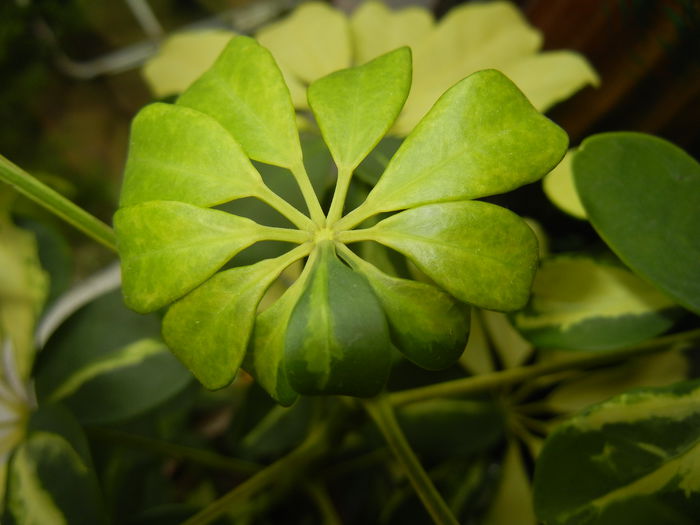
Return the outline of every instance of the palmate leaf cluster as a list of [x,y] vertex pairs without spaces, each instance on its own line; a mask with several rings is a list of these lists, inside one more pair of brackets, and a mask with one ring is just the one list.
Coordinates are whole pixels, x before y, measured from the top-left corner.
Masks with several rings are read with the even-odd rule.
[[[567,146],[566,133],[536,111],[520,91],[502,74],[491,69],[468,76],[445,93],[405,140],[366,199],[353,210],[344,205],[353,172],[392,126],[408,96],[411,80],[411,55],[408,48],[399,48],[361,66],[337,71],[309,85],[308,102],[337,168],[336,186],[328,211],[324,212],[308,178],[288,89],[271,54],[251,38],[235,36],[214,65],[173,104],[156,103],[144,108],[134,120],[120,208],[114,220],[121,258],[125,301],[137,312],[151,312],[170,305],[162,324],[165,342],[207,388],[216,389],[229,384],[242,364],[279,403],[290,404],[298,394],[343,394],[370,396],[380,391],[387,378],[394,346],[416,364],[432,370],[447,367],[461,355],[468,330],[468,304],[501,311],[518,309],[526,303],[537,262],[537,240],[525,222],[508,210],[476,199],[505,192],[540,178],[560,160]],[[430,284],[387,274],[357,255],[354,245],[375,242],[401,253],[430,280]],[[292,228],[271,227],[215,208],[223,203],[250,196],[266,203],[288,218]],[[251,160],[288,169],[304,196],[306,209],[296,209],[266,186]],[[272,240],[290,243],[295,246],[277,257],[219,271],[234,256],[255,243]],[[298,260],[306,260],[298,279],[272,305],[258,313],[261,299],[283,271]]]

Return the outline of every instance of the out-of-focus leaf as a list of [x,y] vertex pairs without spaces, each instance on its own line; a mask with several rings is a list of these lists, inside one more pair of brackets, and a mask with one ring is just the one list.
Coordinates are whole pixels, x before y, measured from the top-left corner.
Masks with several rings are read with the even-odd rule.
[[511,525],[516,523],[520,525],[535,525],[537,521],[533,508],[532,499],[532,489],[528,473],[518,443],[514,440],[509,440],[501,466],[500,478],[498,488],[491,502],[490,507],[483,522],[486,525]]
[[104,424],[126,420],[158,406],[179,392],[189,383],[191,376],[159,340],[160,324],[158,317],[137,315],[124,307],[118,292],[112,292],[96,300],[79,310],[52,335],[45,347],[36,375],[37,393],[42,403],[59,401],[68,407],[83,424]]
[[549,173],[543,178],[543,189],[548,198],[559,208],[563,211],[572,216],[581,219],[586,219],[586,213],[577,192],[574,181],[572,167],[573,154],[575,150],[569,150],[560,163]]
[[33,234],[16,227],[0,209],[0,345],[10,339],[19,377],[26,380],[29,376],[35,354],[34,335],[35,325],[48,293],[49,284],[47,275],[40,266],[36,241]]
[[515,367],[523,364],[533,352],[533,347],[531,343],[524,339],[516,329],[512,326],[511,322],[507,316],[498,312],[480,311],[487,334],[488,339],[492,342],[493,347],[505,368]]
[[294,11],[290,17],[280,22],[269,24],[256,34],[256,38],[273,53],[283,70],[290,72],[293,79],[308,85],[319,78],[340,69],[351,67],[351,45],[347,18],[342,13],[326,4],[319,2],[307,2]]
[[393,277],[382,272],[347,250],[348,262],[354,269],[366,277],[384,310],[392,332],[392,338],[402,354],[421,367],[433,370],[443,369],[453,364],[463,352],[467,340],[469,327],[469,310],[450,296],[433,286],[424,283]]
[[596,135],[585,140],[574,155],[573,168],[577,189],[591,223],[609,246],[634,271],[660,288],[684,306],[700,314],[700,236],[697,229],[700,222],[700,207],[697,202],[700,191],[700,164],[678,147],[662,139],[638,133],[620,132]]
[[465,400],[435,399],[408,404],[397,409],[397,416],[411,445],[422,455],[433,458],[459,458],[481,453],[498,443],[503,436],[504,428],[503,415],[493,403]]
[[309,102],[324,139],[339,169],[354,170],[386,133],[398,115],[408,95],[411,79],[411,54],[409,49],[404,47],[381,56],[364,65],[338,71],[322,78],[311,84],[308,90]]
[[597,261],[587,256],[556,256],[543,262],[535,278],[531,300],[527,308],[514,315],[515,325],[523,335],[539,347],[579,350],[603,350],[641,341],[662,333],[671,327],[677,314],[677,306],[667,296],[622,267],[603,261]]
[[239,36],[231,40],[213,66],[179,97],[178,105],[190,107],[212,116],[228,130],[250,158],[258,161],[289,168],[301,165],[302,156],[294,111],[287,86],[275,61],[268,51],[251,38]]
[[410,258],[422,272],[459,300],[485,308],[497,310],[513,310],[524,306],[528,298],[537,260],[537,241],[532,231],[522,219],[506,209],[480,201],[464,201],[420,206],[394,215],[365,230],[357,230],[367,237],[393,248]]
[[292,313],[287,330],[285,352],[285,365],[288,378],[293,389],[302,394],[343,394],[364,397],[376,395],[385,384],[389,370],[391,354],[391,346],[388,327],[382,308],[365,278],[349,268],[338,259],[331,241],[318,245],[318,254],[305,288]]
[[582,55],[571,51],[548,51],[521,58],[499,68],[506,75],[519,87],[537,109],[544,112],[555,104],[567,98],[574,92],[588,85],[597,87],[600,83],[599,77]]
[[690,525],[696,523],[700,508],[700,478],[697,473],[700,455],[700,380],[659,388],[649,388],[634,390],[593,406],[561,425],[548,438],[536,465],[534,502],[538,518],[547,524],[624,524],[647,525],[669,524]]
[[687,379],[689,370],[689,363],[686,357],[680,352],[666,352],[656,355],[646,356],[627,361],[620,365],[586,373],[583,377],[577,378],[556,386],[547,397],[546,402],[548,408],[560,412],[569,413],[581,410],[595,403],[599,403],[633,388],[642,387],[660,387]]
[[541,177],[557,164],[565,152],[568,140],[566,133],[548,119],[537,112],[513,83],[497,71],[489,70],[476,73],[464,79],[446,92],[399,148],[362,208],[375,213],[413,207],[428,203],[472,199],[505,192],[534,181]]
[[232,381],[242,363],[253,327],[258,304],[266,290],[284,268],[309,252],[297,250],[273,259],[268,259],[249,266],[238,267],[221,272],[170,307],[163,321],[163,335],[167,344],[205,387],[212,390],[224,387]]
[[221,29],[204,29],[196,31],[184,31],[173,34],[162,43],[157,54],[148,60],[142,69],[142,73],[152,92],[156,97],[160,98],[181,93],[186,89],[203,73],[210,67],[232,37],[236,36],[234,32]]
[[[6,511],[2,523],[21,525],[26,523],[57,524],[107,524],[107,519],[102,504],[101,497],[84,436],[79,426],[70,418],[70,414],[49,405],[33,416],[29,435],[14,453],[10,464]],[[46,422],[51,427],[59,427],[54,430],[46,427]]]
[[470,323],[469,338],[465,349],[459,361],[462,366],[469,372],[475,375],[482,374],[494,371],[495,368],[488,339],[481,319],[482,311],[475,309],[472,310]]
[[410,7],[398,10],[392,10],[382,3],[375,1],[365,1],[353,13],[350,19],[350,25],[354,50],[354,60],[356,64],[363,64],[378,56],[403,46],[415,47],[433,28],[434,22],[430,11],[419,7]]

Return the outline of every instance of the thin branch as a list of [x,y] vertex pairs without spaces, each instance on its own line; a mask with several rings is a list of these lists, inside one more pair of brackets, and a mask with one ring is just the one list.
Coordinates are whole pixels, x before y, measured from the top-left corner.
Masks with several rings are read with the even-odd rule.
[[689,344],[693,341],[700,340],[700,329],[684,332],[649,340],[639,344],[596,354],[574,355],[570,358],[552,362],[542,363],[499,371],[402,391],[396,392],[389,395],[389,400],[394,406],[438,397],[448,397],[483,392],[522,382],[526,380],[564,370],[586,368],[620,361],[635,356],[666,350],[673,346]]
[[112,228],[41,182],[8,160],[0,154],[0,180],[9,184],[21,193],[37,203],[111,250],[117,252],[114,234]]
[[385,396],[380,396],[374,400],[365,402],[365,406],[368,412],[385,438],[396,457],[403,466],[410,481],[417,494],[436,525],[458,525],[458,522],[420,463],[399,425],[392,408]]

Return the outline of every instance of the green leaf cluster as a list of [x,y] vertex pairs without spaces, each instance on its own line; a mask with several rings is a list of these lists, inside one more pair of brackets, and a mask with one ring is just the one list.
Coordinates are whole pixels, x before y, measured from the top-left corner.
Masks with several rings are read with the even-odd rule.
[[[214,65],[172,104],[155,103],[143,109],[133,122],[123,190],[114,222],[122,265],[124,299],[129,307],[143,314],[169,306],[163,322],[163,335],[168,346],[207,388],[216,389],[229,384],[243,365],[277,401],[289,405],[298,395],[331,393],[370,396],[382,390],[389,371],[393,346],[421,367],[440,370],[457,360],[463,350],[468,330],[468,304],[508,312],[526,304],[537,261],[537,240],[527,224],[509,210],[475,199],[508,191],[538,179],[560,161],[567,147],[566,133],[536,111],[521,92],[501,73],[491,70],[478,72],[456,83],[435,104],[398,149],[367,198],[352,209],[347,196],[353,173],[393,125],[408,95],[411,82],[411,52],[402,47],[360,66],[336,71],[310,84],[307,99],[338,172],[330,204],[319,200],[307,172],[289,92],[279,69],[269,52],[250,37],[234,37]],[[403,254],[431,283],[414,281],[364,260],[354,248],[366,240]],[[270,226],[217,208],[226,202],[252,197],[270,206],[287,219],[291,227]],[[306,206],[294,206],[269,189],[252,161],[285,169],[298,186]],[[247,248],[262,241],[280,241],[293,246],[280,255],[241,266],[229,261]],[[269,307],[261,309],[260,302],[283,271],[299,260],[306,261],[297,280]]]

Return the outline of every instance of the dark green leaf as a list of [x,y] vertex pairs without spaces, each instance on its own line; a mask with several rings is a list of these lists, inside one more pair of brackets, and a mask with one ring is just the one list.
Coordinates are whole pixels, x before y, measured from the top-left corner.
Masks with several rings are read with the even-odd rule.
[[191,376],[159,340],[160,324],[157,316],[140,316],[125,308],[118,292],[113,292],[88,304],[73,315],[48,341],[36,375],[37,392],[41,402],[60,401],[68,407],[83,424],[103,424],[126,420],[159,405],[180,391],[189,383]]
[[574,156],[573,167],[576,186],[590,221],[604,240],[621,259],[636,272],[660,288],[685,307],[700,314],[700,236],[697,229],[700,224],[700,164],[681,149],[662,139],[638,133],[621,132],[596,135],[585,140]]
[[399,350],[409,359],[423,368],[437,370],[445,368],[455,363],[464,350],[469,332],[469,309],[448,295],[432,285],[390,276],[348,251],[344,253],[348,261],[355,270],[365,276],[380,302],[389,322],[393,339]]
[[389,371],[391,351],[388,327],[381,307],[365,278],[351,270],[336,257],[333,243],[324,241],[317,248],[318,252],[305,289],[291,316],[286,334],[285,365],[290,384],[298,392],[304,394],[340,394],[362,396],[376,395],[384,385]]

